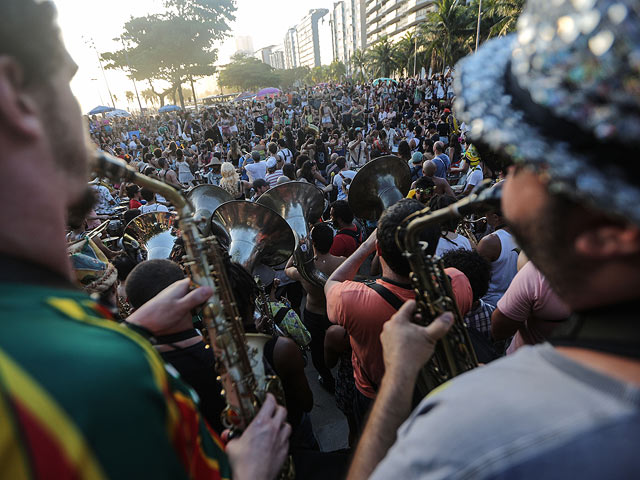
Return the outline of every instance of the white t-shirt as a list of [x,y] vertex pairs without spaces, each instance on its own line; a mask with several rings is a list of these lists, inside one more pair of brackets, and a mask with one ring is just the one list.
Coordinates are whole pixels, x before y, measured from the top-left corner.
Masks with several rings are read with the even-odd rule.
[[284,148],[277,152],[277,156],[281,159],[282,159],[284,163],[291,163],[293,156],[292,151],[288,148]]
[[252,182],[258,179],[265,179],[267,169],[265,160],[259,162],[245,165],[245,169],[249,178],[249,181]]
[[441,237],[438,242],[436,249],[436,256],[441,257],[446,253],[453,250],[463,249],[468,250],[472,250],[470,242],[467,238],[461,235],[457,235],[457,237],[453,239]]
[[139,208],[141,212],[141,214],[143,214],[151,212],[167,212],[169,211],[167,207],[163,205],[156,203],[149,205],[143,205]]
[[346,180],[346,178],[353,179],[357,173],[349,169],[336,173],[333,179],[333,183],[337,190],[337,200],[346,200],[347,196],[345,192],[344,192],[342,188],[343,180],[343,176]]
[[469,185],[476,186],[483,181],[483,175],[482,168],[478,165],[472,170],[468,174],[465,185],[465,189]]

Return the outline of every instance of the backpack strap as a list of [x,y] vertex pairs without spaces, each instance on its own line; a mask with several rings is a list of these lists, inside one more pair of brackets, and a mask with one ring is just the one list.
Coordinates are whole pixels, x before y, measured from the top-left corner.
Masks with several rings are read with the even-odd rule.
[[388,289],[382,285],[375,282],[365,282],[365,286],[366,285],[377,293],[388,303],[396,310],[399,310],[404,303],[405,302]]
[[280,324],[287,314],[291,309],[290,307],[281,307],[273,317],[273,321],[276,326],[279,326]]
[[362,242],[361,237],[361,233],[358,227],[356,225],[356,231],[345,229],[339,230],[336,235],[341,234],[347,235],[348,236],[354,239],[358,245]]

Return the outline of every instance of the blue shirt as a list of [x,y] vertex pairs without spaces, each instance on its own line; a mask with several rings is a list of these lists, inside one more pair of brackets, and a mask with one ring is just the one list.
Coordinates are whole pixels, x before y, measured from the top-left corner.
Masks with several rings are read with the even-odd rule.
[[451,163],[449,157],[443,153],[433,158],[433,161],[436,165],[436,172],[434,176],[446,179],[450,164]]

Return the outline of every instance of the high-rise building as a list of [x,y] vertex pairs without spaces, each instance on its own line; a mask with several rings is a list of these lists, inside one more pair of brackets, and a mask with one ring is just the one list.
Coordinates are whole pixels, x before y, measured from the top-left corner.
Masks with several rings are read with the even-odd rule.
[[331,15],[331,23],[333,50],[333,60],[342,61],[349,69],[351,56],[356,49],[364,50],[367,46],[366,27],[366,19],[364,15],[366,0],[342,0],[334,3],[333,9]]
[[276,48],[275,44],[258,49],[255,53],[254,56],[258,59],[267,64],[271,66],[271,55]]
[[322,17],[329,13],[329,9],[312,9],[298,24],[295,28],[296,29],[298,57],[300,66],[307,66],[311,68],[321,65],[322,61],[321,52],[321,46],[319,30],[319,22]]
[[403,36],[408,31],[425,21],[426,15],[434,0],[366,0],[365,9],[367,46],[373,44],[383,37],[388,37],[390,41],[395,42]]
[[269,58],[270,62],[269,63],[273,68],[278,69],[286,69],[285,62],[285,56],[282,47],[277,47],[277,49],[271,52]]
[[251,36],[243,35],[239,35],[235,37],[236,51],[238,53],[243,53],[249,55],[253,55],[254,51],[253,45],[253,41]]
[[296,29],[297,28],[293,27],[288,29],[287,33],[284,40],[284,50],[285,68],[290,69],[296,68],[299,66],[298,47]]

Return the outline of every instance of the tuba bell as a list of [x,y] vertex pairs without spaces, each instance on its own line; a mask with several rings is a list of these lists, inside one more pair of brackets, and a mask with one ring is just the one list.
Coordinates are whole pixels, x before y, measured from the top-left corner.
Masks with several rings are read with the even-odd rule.
[[195,187],[188,192],[186,196],[193,206],[195,211],[195,221],[197,222],[198,228],[203,235],[208,235],[212,233],[211,217],[214,211],[223,203],[233,200],[233,196],[219,186],[204,184]]
[[311,242],[309,225],[319,220],[322,216],[324,205],[324,197],[320,189],[313,185],[301,182],[288,182],[272,188],[258,198],[257,203],[266,206],[278,213],[289,225],[295,236],[294,262],[303,278],[314,285],[323,286],[327,279],[326,275],[315,268],[313,247]]
[[134,250],[139,248],[144,252],[147,260],[154,259],[165,259],[178,260],[181,255],[181,248],[176,243],[180,237],[180,233],[178,229],[177,214],[170,212],[149,212],[140,215],[131,220],[126,226],[123,239],[123,245],[126,250]]
[[294,236],[291,229],[285,220],[274,211],[262,205],[242,200],[236,200],[224,203],[215,210],[212,217],[212,221],[222,226],[227,236],[228,252],[233,261],[242,264],[250,274],[259,262],[269,266],[277,265],[287,260],[293,252],[295,244]]
[[355,216],[369,220],[378,220],[384,210],[408,195],[411,183],[411,173],[408,164],[397,156],[390,155],[377,158],[369,162],[362,167],[351,181],[348,197],[348,203]]

